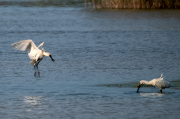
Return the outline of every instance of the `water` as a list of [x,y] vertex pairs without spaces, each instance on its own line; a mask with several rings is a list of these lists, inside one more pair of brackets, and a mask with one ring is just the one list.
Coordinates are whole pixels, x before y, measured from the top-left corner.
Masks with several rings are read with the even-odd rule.
[[[38,118],[47,119],[51,118],[56,119],[62,118],[75,119],[89,119],[96,118],[94,119],[141,118],[179,118],[180,104],[179,87],[165,89],[161,95],[158,89],[151,87],[147,87],[141,88],[139,93],[136,93],[137,88],[131,85],[138,83],[141,80],[149,80],[160,77],[160,73],[164,73],[165,80],[176,81],[180,79],[179,67],[180,63],[179,45],[180,41],[180,10],[95,10],[90,8],[86,8],[81,5],[54,6],[52,5],[43,7],[35,5],[27,7],[17,4],[0,6],[0,53],[1,57],[0,64],[0,118],[13,119],[33,119]],[[11,44],[25,39],[33,39],[37,47],[41,42],[45,42],[44,47],[47,52],[50,52],[55,61],[54,63],[48,57],[44,57],[39,66],[41,77],[34,77],[34,73],[33,66],[29,65],[29,59],[26,52],[18,51],[11,48]],[[121,88],[116,85],[125,85],[129,85]]]

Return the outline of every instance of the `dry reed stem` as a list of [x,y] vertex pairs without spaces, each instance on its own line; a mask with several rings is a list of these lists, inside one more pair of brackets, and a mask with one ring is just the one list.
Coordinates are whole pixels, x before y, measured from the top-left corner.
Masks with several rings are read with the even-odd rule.
[[168,9],[179,9],[180,7],[180,0],[91,0],[94,8],[101,9],[161,9],[163,8]]

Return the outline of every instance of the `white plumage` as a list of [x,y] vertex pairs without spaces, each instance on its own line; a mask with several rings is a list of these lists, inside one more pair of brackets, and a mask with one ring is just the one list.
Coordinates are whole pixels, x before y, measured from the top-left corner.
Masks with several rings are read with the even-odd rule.
[[156,87],[159,88],[161,93],[162,93],[162,89],[169,88],[170,87],[174,87],[174,85],[170,82],[166,81],[165,82],[163,78],[164,78],[162,73],[160,78],[157,78],[150,81],[142,80],[141,80],[137,90],[138,93],[140,87],[141,87],[142,84],[151,85]]
[[[45,52],[43,48],[41,49],[38,48],[42,46],[43,46],[44,42],[42,42],[37,48],[33,41],[29,39],[30,40],[25,40],[18,42],[15,43],[11,45],[13,49],[24,51],[27,51],[28,53],[29,58],[33,60],[29,62],[32,66],[33,64],[35,69],[36,66],[37,68],[38,69],[38,65],[41,60],[42,60],[44,56],[46,56],[50,57],[53,62],[54,60],[51,55],[50,53],[46,52]],[[39,69],[38,72],[39,77],[40,75]],[[35,73],[34,75],[36,75],[36,70]]]

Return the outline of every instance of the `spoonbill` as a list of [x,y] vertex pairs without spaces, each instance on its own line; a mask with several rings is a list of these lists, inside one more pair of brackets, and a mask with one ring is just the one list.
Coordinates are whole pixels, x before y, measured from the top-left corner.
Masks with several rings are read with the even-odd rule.
[[[46,52],[45,51],[43,48],[43,46],[44,42],[42,42],[37,48],[36,46],[32,40],[30,38],[29,40],[25,40],[17,42],[11,45],[13,49],[24,51],[27,51],[28,53],[29,58],[33,60],[29,62],[29,64],[34,65],[34,69],[37,68],[38,70],[38,74],[40,77],[40,71],[39,73],[38,65],[43,58],[45,56],[50,57],[53,62],[55,61],[52,57],[50,53]],[[35,70],[34,76],[36,76],[36,72]],[[42,49],[38,49],[41,47],[42,45]]]
[[138,92],[142,84],[151,85],[156,87],[159,88],[161,93],[162,93],[162,89],[169,88],[170,87],[174,87],[174,86],[171,82],[165,81],[162,79],[164,78],[162,73],[160,78],[157,78],[150,81],[142,80],[140,81],[137,91]]

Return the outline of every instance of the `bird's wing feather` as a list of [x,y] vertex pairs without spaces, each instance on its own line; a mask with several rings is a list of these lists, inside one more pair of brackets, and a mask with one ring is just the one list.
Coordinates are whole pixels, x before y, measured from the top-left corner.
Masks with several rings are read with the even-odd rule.
[[167,88],[171,87],[170,82],[162,80],[155,80],[155,86],[159,88],[160,89]]
[[40,48],[38,47],[43,46],[44,42],[43,42],[37,47]]
[[22,40],[24,41],[17,42],[11,45],[13,49],[19,50],[26,51],[29,53],[40,51],[39,50],[36,46],[32,40]]
[[33,60],[37,60],[36,59],[35,55],[28,53],[29,58]]
[[28,39],[30,40],[25,40],[18,42],[15,43],[11,45],[13,49],[25,51],[29,52],[28,53],[28,55],[30,59],[36,59],[36,57],[37,53],[41,51],[41,50],[38,49],[32,40]]

